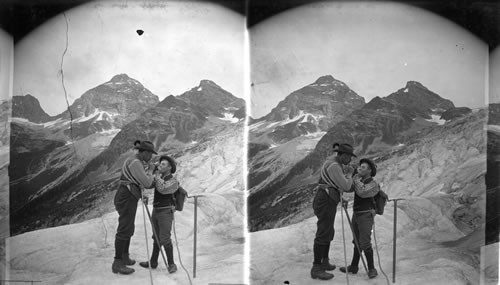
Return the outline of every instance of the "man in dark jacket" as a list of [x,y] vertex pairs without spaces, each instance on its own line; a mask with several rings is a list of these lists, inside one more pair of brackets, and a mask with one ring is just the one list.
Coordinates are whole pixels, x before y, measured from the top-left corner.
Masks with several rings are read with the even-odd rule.
[[164,247],[167,257],[168,266],[167,268],[169,273],[175,273],[177,269],[173,256],[173,247],[171,239],[171,232],[176,204],[175,196],[174,195],[176,191],[184,191],[177,180],[173,175],[176,171],[176,163],[170,156],[162,156],[159,161],[158,170],[155,174],[154,185],[154,192],[153,211],[151,221],[158,240],[153,236],[153,249],[150,261],[140,262],[139,265],[146,268],[150,266],[155,269],[158,265],[158,258],[162,246]]
[[[351,265],[347,267],[347,272],[355,274],[358,272],[358,266],[360,258],[360,252],[364,252],[368,265],[368,274],[369,278],[375,278],[378,274],[374,266],[373,251],[371,241],[371,233],[374,221],[375,212],[374,207],[374,201],[373,197],[379,192],[379,186],[373,178],[376,174],[376,165],[371,159],[361,159],[357,172],[353,178],[353,184],[351,190],[355,192],[353,208],[352,229],[355,236],[359,244],[359,250],[353,239],[354,249]],[[340,271],[346,273],[346,268],[341,266]]]
[[154,149],[154,145],[148,141],[142,141],[136,148],[139,152],[133,157],[127,158],[122,168],[122,173],[120,179],[120,184],[114,198],[114,205],[119,215],[118,222],[118,226],[115,238],[115,255],[112,267],[112,273],[132,274],[135,270],[126,266],[135,264],[135,260],[129,258],[129,252],[130,240],[135,230],[135,219],[138,200],[142,197],[141,192],[145,188],[151,188],[153,183],[153,175],[146,173],[144,165],[148,163],[151,159],[153,154],[157,154]]
[[350,190],[352,183],[352,175],[354,170],[348,165],[354,155],[352,146],[348,144],[333,144],[333,151],[338,153],[335,157],[327,159],[321,169],[319,182],[313,202],[314,214],[318,217],[317,226],[317,231],[315,236],[313,248],[314,256],[313,266],[311,270],[311,277],[314,279],[329,280],[335,276],[332,274],[325,271],[327,270],[333,270],[337,267],[329,263],[329,256],[330,244],[334,237],[334,223],[341,192]]

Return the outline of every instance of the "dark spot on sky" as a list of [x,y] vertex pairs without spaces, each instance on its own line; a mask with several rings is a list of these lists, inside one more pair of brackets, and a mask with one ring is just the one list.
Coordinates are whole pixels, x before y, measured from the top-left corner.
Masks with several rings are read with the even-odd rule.
[[290,282],[288,281],[284,281],[284,284],[290,284]]
[[136,31],[139,36],[140,36],[145,32],[143,30],[139,29]]

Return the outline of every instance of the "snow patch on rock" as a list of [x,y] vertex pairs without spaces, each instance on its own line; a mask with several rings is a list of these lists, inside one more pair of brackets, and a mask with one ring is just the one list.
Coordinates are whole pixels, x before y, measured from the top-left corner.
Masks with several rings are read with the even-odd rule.
[[446,122],[446,120],[444,120],[440,119],[440,115],[436,115],[432,114],[431,117],[431,119],[427,119],[425,120],[433,123],[437,123],[439,125],[444,125]]

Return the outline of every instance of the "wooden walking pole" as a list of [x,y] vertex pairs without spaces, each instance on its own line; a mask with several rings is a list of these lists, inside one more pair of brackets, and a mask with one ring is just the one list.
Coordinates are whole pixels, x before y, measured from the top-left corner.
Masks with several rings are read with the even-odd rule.
[[193,254],[193,278],[196,278],[196,252],[197,234],[197,196],[194,196],[194,235]]
[[396,250],[397,230],[397,201],[400,200],[406,200],[404,199],[398,198],[400,199],[391,199],[387,201],[393,201],[394,203],[394,215],[393,234],[393,283],[397,282],[396,281]]
[[345,200],[345,207],[343,203],[342,208],[344,208],[349,225],[351,229],[351,234],[352,232],[354,242],[359,254],[363,264],[365,270],[368,274],[368,270],[365,261],[363,257],[362,252],[359,246],[359,243],[353,229],[352,223],[349,215],[347,209],[347,200]]

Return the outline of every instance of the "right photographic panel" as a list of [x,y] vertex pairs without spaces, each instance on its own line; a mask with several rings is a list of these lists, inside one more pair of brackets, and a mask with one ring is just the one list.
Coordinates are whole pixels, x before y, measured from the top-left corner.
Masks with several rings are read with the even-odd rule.
[[498,166],[491,155],[500,142],[499,97],[492,96],[491,56],[488,44],[475,34],[448,19],[416,5],[391,2],[338,2],[330,1],[283,8],[269,4],[250,9],[249,23],[251,102],[248,125],[248,221],[250,244],[250,284],[319,284],[333,282],[340,284],[495,284],[498,280],[498,211],[497,187],[485,184],[498,182]]

